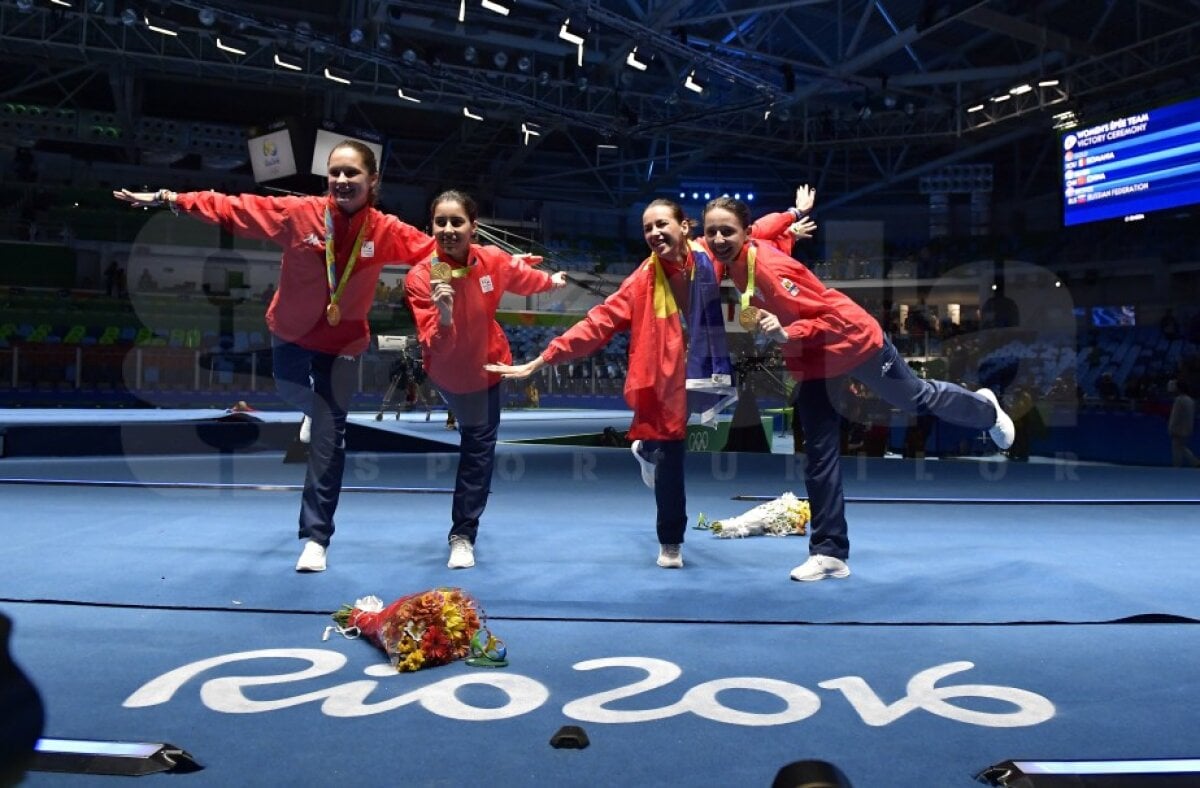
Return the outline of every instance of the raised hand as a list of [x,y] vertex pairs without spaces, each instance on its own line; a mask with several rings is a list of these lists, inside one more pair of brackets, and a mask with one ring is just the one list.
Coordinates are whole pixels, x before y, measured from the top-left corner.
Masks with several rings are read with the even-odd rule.
[[795,207],[801,214],[808,214],[812,209],[815,203],[815,190],[806,184],[797,187]]
[[788,339],[780,321],[777,316],[763,309],[759,309],[758,314],[758,327],[760,332],[769,339],[780,344],[786,343]]
[[454,289],[448,282],[442,281],[433,282],[431,298],[433,304],[439,311],[441,325],[451,325],[452,321],[454,298]]
[[812,237],[817,225],[812,219],[806,216],[802,219],[792,224],[789,228],[789,232],[794,235],[796,240],[808,239]]

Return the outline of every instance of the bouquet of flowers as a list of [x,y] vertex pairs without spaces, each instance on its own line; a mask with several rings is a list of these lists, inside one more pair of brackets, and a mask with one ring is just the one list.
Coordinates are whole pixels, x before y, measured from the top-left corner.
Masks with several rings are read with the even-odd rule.
[[740,515],[731,518],[709,521],[702,512],[696,527],[703,530],[711,530],[718,538],[738,538],[761,535],[779,536],[805,535],[807,523],[812,519],[809,501],[798,499],[791,492],[785,492],[778,498],[761,504]]
[[472,640],[481,629],[483,614],[475,600],[460,588],[437,588],[399,598],[385,607],[380,597],[371,596],[359,599],[352,605],[343,605],[332,617],[337,624],[337,630],[347,637],[363,636],[385,651],[398,672],[416,671],[424,667],[442,665],[472,654]]

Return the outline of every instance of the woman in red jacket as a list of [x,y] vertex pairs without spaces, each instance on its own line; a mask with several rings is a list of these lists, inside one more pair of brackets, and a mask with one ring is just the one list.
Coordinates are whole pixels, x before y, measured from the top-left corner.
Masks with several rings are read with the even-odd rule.
[[969,391],[955,384],[918,378],[883,333],[878,323],[861,307],[840,291],[825,287],[806,267],[781,250],[748,238],[749,214],[746,204],[724,196],[708,202],[704,214],[704,239],[741,294],[743,309],[765,336],[782,345],[784,360],[796,383],[793,402],[805,436],[807,460],[804,475],[812,513],[809,559],[790,573],[793,580],[812,581],[851,574],[846,562],[849,550],[839,451],[840,420],[829,398],[834,379],[847,375],[859,381],[891,405],[907,412],[932,415],[954,424],[988,431],[999,448],[1007,449],[1014,439],[1014,425],[990,390]]
[[529,295],[566,285],[565,273],[549,274],[529,266],[524,255],[514,257],[498,247],[472,244],[477,226],[478,210],[474,199],[458,191],[447,191],[435,198],[431,206],[431,221],[437,248],[410,271],[404,286],[414,315],[426,371],[447,402],[458,423],[460,450],[449,535],[450,555],[447,566],[453,569],[474,567],[474,544],[491,485],[500,412],[500,376],[483,370],[486,362],[498,360],[509,364],[512,356],[503,330],[494,318],[504,292]]
[[[524,378],[546,365],[559,364],[594,353],[620,331],[630,330],[629,361],[623,396],[634,414],[628,433],[646,485],[654,489],[657,509],[658,565],[665,568],[683,567],[681,550],[687,522],[684,471],[687,420],[692,410],[712,415],[734,398],[727,355],[719,366],[724,349],[724,325],[718,287],[724,272],[702,245],[688,240],[690,223],[677,203],[661,198],[648,204],[643,214],[643,236],[652,253],[604,302],[592,308],[585,317],[556,339],[538,357],[520,366],[493,364],[486,368],[509,378]],[[765,216],[754,229],[765,238],[779,238],[798,217],[791,212]],[[687,316],[688,336],[685,341],[682,317]]]
[[344,140],[331,151],[328,161],[328,193],[323,196],[234,196],[211,192],[176,193],[165,189],[146,193],[116,191],[113,197],[136,206],[169,206],[172,211],[220,225],[235,235],[270,241],[283,248],[279,282],[265,316],[272,338],[273,374],[281,397],[305,414],[300,437],[310,444],[299,523],[299,539],[306,541],[295,570],[303,572],[323,572],[341,490],[345,459],[346,413],[357,383],[359,358],[369,345],[368,315],[381,269],[388,264],[413,264],[428,256],[434,245],[433,240],[415,228],[374,208],[381,183],[373,151],[358,141]]

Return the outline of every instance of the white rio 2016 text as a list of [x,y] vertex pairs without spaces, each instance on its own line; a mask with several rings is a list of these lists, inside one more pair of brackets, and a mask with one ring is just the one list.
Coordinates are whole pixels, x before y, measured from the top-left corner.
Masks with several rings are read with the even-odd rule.
[[[126,699],[125,708],[141,708],[167,703],[188,681],[211,669],[238,662],[262,659],[295,659],[309,662],[308,668],[285,674],[210,678],[200,686],[200,699],[212,711],[235,714],[263,713],[319,701],[322,713],[334,717],[357,717],[385,713],[414,703],[441,717],[469,721],[502,720],[530,713],[548,702],[551,692],[543,683],[514,672],[477,672],[441,679],[396,696],[372,702],[367,700],[381,684],[375,680],[351,681],[289,697],[254,701],[242,689],[304,681],[334,674],[346,664],[345,655],[320,649],[264,649],[223,655],[190,663],[149,681]],[[646,672],[643,679],[565,703],[561,713],[577,721],[603,723],[636,723],[690,714],[721,723],[746,726],[782,725],[806,720],[818,711],[822,701],[814,691],[779,679],[743,676],[706,681],[687,690],[678,701],[666,706],[636,710],[615,710],[606,705],[673,683],[683,672],[679,666],[662,659],[626,656],[588,660],[574,664],[574,670],[589,671],[611,668],[631,668]],[[970,661],[948,662],[920,671],[908,681],[905,696],[887,704],[860,676],[847,676],[820,682],[819,688],[840,692],[868,726],[885,726],[918,709],[947,719],[983,727],[1006,728],[1037,725],[1054,717],[1056,707],[1045,697],[1020,688],[983,684],[962,684],[937,687],[939,681],[975,667]],[[720,693],[727,690],[754,691],[772,695],[784,703],[783,710],[768,712],[743,711],[721,704]],[[477,707],[459,699],[457,689],[474,685],[496,689],[506,697],[502,706]],[[949,701],[969,697],[1012,706],[1005,711],[984,711],[956,705]],[[391,665],[381,664],[365,668],[365,675],[375,677],[397,676]]]

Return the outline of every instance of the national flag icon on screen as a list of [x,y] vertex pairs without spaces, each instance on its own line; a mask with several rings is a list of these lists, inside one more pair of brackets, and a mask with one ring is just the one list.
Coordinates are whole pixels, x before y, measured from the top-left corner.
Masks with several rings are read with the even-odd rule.
[[1076,179],[1076,185],[1086,185],[1087,181],[1086,176],[1082,176]]

